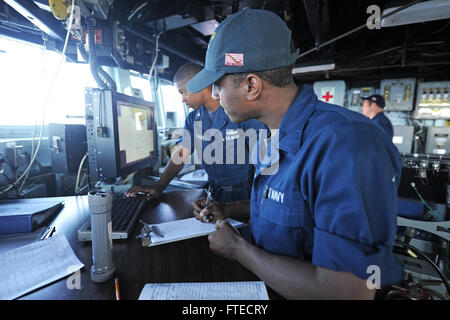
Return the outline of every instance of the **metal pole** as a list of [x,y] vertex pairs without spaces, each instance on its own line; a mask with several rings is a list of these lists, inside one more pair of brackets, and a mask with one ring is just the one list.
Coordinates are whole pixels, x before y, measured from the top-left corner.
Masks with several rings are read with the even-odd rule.
[[[297,60],[313,52],[317,51],[326,46],[352,34],[365,28],[366,28],[366,24],[364,24],[360,26],[343,34],[325,42],[307,51],[302,54],[301,53],[297,59]],[[381,20],[406,9],[420,2],[422,0],[416,0],[404,6],[400,7],[385,15],[380,18]]]

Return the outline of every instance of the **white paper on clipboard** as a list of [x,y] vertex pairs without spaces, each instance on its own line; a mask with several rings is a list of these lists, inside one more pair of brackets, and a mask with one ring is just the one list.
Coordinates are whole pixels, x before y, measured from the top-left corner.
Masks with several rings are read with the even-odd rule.
[[[163,237],[159,237],[152,232],[151,235],[151,242],[150,246],[153,246],[173,242],[202,236],[212,234],[215,230],[215,223],[204,223],[194,218],[190,218],[186,219],[178,220],[156,224],[151,224],[152,227],[156,225]],[[237,228],[241,227],[246,224],[232,219],[226,219],[230,224],[233,228]]]

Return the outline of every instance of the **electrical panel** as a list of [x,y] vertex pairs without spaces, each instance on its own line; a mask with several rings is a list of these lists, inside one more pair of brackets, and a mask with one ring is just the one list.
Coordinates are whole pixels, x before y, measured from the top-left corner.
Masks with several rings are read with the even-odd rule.
[[341,80],[336,81],[323,81],[315,82],[313,86],[315,94],[317,95],[318,99],[328,103],[335,104],[340,106],[344,106],[344,101],[346,89],[345,81]]
[[363,97],[367,97],[372,95],[375,94],[375,87],[367,86],[369,87],[366,87],[352,88],[347,91],[347,107],[352,110],[358,112],[362,111],[361,110],[361,105],[362,103],[361,98]]
[[444,155],[450,153],[450,127],[429,127],[427,132],[427,136],[425,150],[426,154],[431,154]]
[[49,123],[49,148],[51,151],[51,161],[53,173],[63,173],[68,174],[77,172],[82,159],[87,152],[86,131],[86,127],[83,125],[75,124],[71,124]]
[[450,119],[450,104],[449,95],[450,81],[444,81],[440,82],[425,82],[419,83],[417,92],[417,96],[416,100],[417,106],[416,111],[414,117],[418,119]]
[[412,126],[394,126],[393,129],[394,129],[394,133],[392,141],[397,148],[400,153],[411,153],[412,151],[413,142],[414,138],[414,127]]
[[381,81],[380,88],[380,93],[384,98],[386,103],[385,110],[392,111],[413,111],[413,103],[415,91],[416,78],[405,78],[403,79],[385,79]]
[[373,87],[362,87],[360,88],[353,88],[349,90],[348,105],[348,107],[361,107],[361,98],[363,97],[367,97],[372,95],[375,94],[375,88]]

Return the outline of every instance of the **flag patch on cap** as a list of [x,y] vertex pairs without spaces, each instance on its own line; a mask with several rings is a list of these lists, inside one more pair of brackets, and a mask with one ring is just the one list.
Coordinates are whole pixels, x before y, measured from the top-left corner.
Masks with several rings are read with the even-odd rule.
[[225,53],[225,65],[228,66],[244,66],[244,57],[243,53]]

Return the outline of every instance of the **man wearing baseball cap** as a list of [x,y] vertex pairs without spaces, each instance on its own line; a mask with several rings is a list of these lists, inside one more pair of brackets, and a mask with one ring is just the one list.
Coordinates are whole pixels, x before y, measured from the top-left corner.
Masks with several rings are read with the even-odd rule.
[[369,118],[382,128],[388,135],[392,140],[393,136],[393,127],[390,121],[386,116],[383,111],[385,104],[385,100],[381,95],[375,94],[368,97],[362,98],[362,105],[361,110],[362,114]]
[[[271,11],[246,9],[230,16],[220,24],[210,41],[206,55],[205,68],[188,82],[187,89],[194,93],[212,84],[216,95],[232,121],[237,122],[255,118],[270,128],[272,135],[266,143],[278,137],[278,157],[273,157],[279,166],[275,174],[266,174],[267,163],[257,165],[250,202],[240,202],[223,205],[214,204],[196,210],[195,215],[200,220],[206,215],[216,222],[216,231],[209,236],[210,248],[217,253],[237,261],[253,272],[269,286],[284,297],[290,299],[372,299],[376,288],[402,281],[402,266],[392,253],[396,228],[396,200],[401,167],[400,157],[397,150],[384,132],[362,115],[344,108],[319,101],[310,85],[296,86],[291,71],[299,52],[291,50],[291,33],[284,21]],[[254,243],[250,243],[233,230],[224,218],[244,218],[249,216]]]

